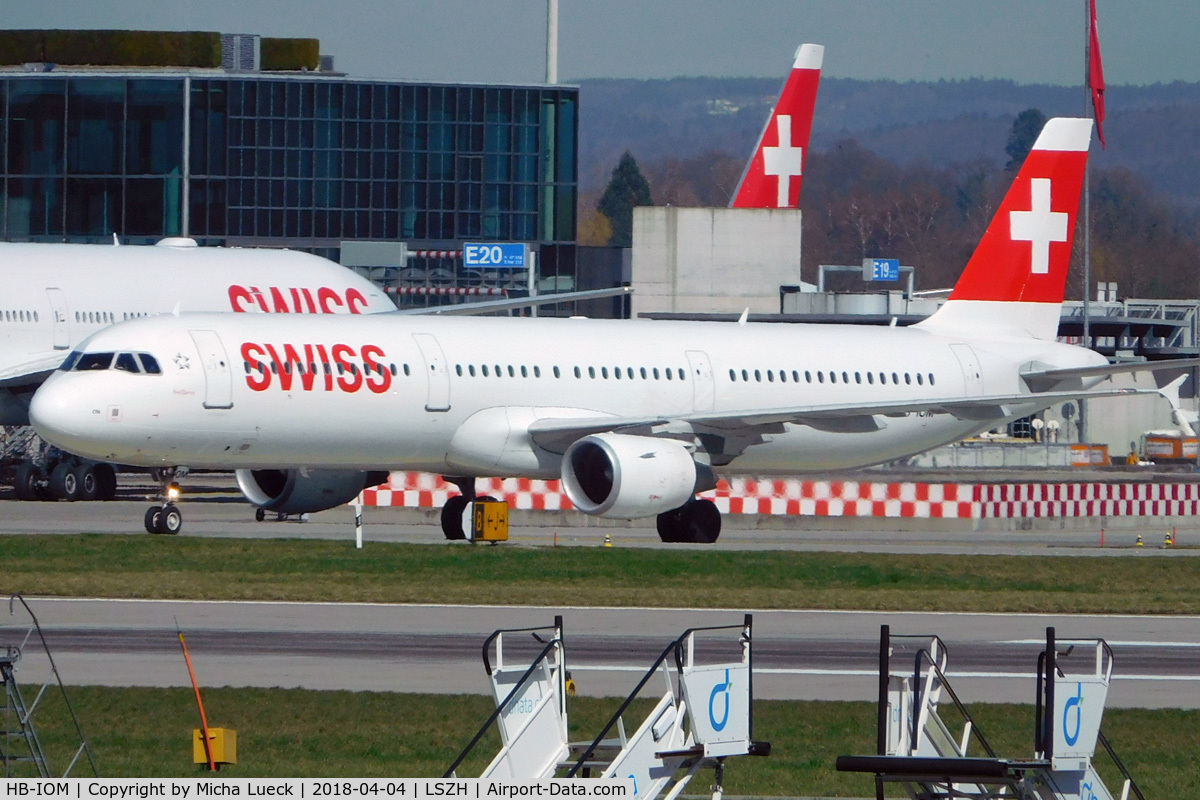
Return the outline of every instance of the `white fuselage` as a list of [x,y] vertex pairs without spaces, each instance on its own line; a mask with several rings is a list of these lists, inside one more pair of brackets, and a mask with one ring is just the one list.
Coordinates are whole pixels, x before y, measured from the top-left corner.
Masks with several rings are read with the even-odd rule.
[[297,251],[163,246],[131,246],[0,243],[0,375],[0,424],[23,424],[24,409],[13,393],[31,390],[71,349],[93,333],[118,322],[175,311],[213,311],[291,313],[371,313],[395,309],[381,290],[355,273],[325,259]]
[[[1025,390],[1018,373],[1023,366],[1062,368],[1104,364],[1104,358],[1082,348],[1020,336],[987,339],[948,335],[920,328],[557,319],[372,316],[274,319],[265,315],[188,315],[122,324],[98,333],[83,345],[86,352],[151,352],[164,369],[160,376],[114,370],[55,373],[37,393],[30,413],[40,433],[61,447],[95,458],[139,465],[239,468],[289,467],[422,470],[454,475],[560,477],[562,452],[550,452],[535,444],[527,429],[537,419],[658,416],[668,421],[696,412],[744,412],[812,406],[1019,394]],[[893,460],[1000,425],[926,412],[881,417],[878,430],[855,432],[787,423],[729,450],[738,454],[720,468],[762,474],[785,474],[856,467]],[[1032,396],[1029,403],[1008,407],[1013,419],[1045,407]]]

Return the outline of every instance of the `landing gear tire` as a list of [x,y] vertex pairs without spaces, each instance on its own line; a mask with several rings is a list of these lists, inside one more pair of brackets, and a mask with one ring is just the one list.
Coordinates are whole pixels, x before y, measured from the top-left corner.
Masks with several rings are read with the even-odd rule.
[[95,478],[97,490],[96,500],[110,501],[115,499],[117,486],[116,471],[112,465],[105,463],[99,463],[92,466]]
[[144,521],[145,528],[148,533],[155,534],[160,533],[159,528],[162,511],[162,507],[156,505],[148,508],[145,514]]
[[721,528],[721,515],[715,504],[711,500],[703,499],[696,499],[686,505],[681,509],[682,513],[681,518],[684,541],[709,544],[717,542]]
[[49,483],[50,490],[55,497],[71,502],[79,498],[79,484],[72,466],[66,463],[59,463],[50,474]]
[[717,541],[721,528],[721,519],[720,512],[712,501],[705,499],[694,499],[681,507],[658,515],[656,525],[661,541],[668,543],[677,543],[681,542],[710,544]]
[[42,470],[31,461],[24,461],[19,466],[14,477],[14,490],[18,499],[27,501],[40,499],[39,485],[44,476]]
[[448,499],[441,510],[441,526],[445,537],[449,540],[462,540],[466,538],[462,525],[462,516],[471,500],[464,495],[458,495]]
[[255,520],[258,522],[262,522],[265,520],[266,514],[265,510],[262,508],[256,508],[255,513]]
[[93,465],[84,463],[76,467],[73,471],[78,489],[77,499],[84,501],[95,501],[99,496],[99,486]]
[[681,516],[682,508],[669,511],[658,515],[656,521],[656,527],[661,540],[665,543],[674,543],[683,541],[681,537]]
[[182,517],[181,513],[177,507],[173,505],[168,505],[162,509],[158,519],[158,532],[164,534],[177,535],[182,527]]

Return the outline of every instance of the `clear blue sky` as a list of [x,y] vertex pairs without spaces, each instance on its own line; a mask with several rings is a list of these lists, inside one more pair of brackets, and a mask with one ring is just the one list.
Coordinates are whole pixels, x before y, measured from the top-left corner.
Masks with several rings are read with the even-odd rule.
[[[825,74],[830,77],[911,80],[1001,78],[1023,83],[1073,84],[1082,82],[1085,0],[560,0],[560,81],[589,77],[778,76],[787,68],[796,45],[807,40],[826,45]],[[85,0],[0,0],[0,28],[130,28],[164,30],[209,30],[320,38],[323,52],[335,55],[337,68],[354,76],[473,82],[540,82],[544,75],[544,0]],[[1200,80],[1200,0],[1097,0],[1106,78],[1111,85]]]

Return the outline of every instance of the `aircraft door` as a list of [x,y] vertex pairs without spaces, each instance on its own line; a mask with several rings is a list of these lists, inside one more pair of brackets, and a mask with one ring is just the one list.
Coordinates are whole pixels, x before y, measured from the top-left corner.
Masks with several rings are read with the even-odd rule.
[[65,294],[60,288],[47,288],[46,292],[50,301],[54,317],[53,322],[53,349],[68,349],[70,345],[68,322],[68,309]]
[[449,375],[445,359],[439,343],[432,334],[412,334],[425,362],[425,371],[428,382],[427,399],[425,410],[442,412],[450,410],[450,386]]
[[959,362],[963,374],[965,394],[969,396],[983,396],[983,387],[982,372],[979,360],[970,346],[965,344],[950,344],[951,349]]
[[694,411],[706,411],[713,410],[715,401],[715,388],[711,366],[707,353],[700,351],[687,351],[686,356],[688,360],[693,384],[694,398]]
[[189,332],[199,352],[205,376],[205,396],[202,407],[212,409],[227,409],[232,407],[232,373],[224,346],[216,332],[209,330],[193,330]]

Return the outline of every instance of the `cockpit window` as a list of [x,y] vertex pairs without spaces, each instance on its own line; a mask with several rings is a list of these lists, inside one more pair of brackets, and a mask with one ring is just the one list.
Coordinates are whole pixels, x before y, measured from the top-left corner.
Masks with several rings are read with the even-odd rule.
[[117,354],[115,364],[115,369],[135,373],[139,373],[140,369],[136,359],[132,353],[125,352]]
[[149,374],[160,374],[161,370],[157,361],[150,353],[140,353],[138,355],[141,361],[144,371]]
[[80,358],[82,354],[80,351],[72,351],[66,358],[59,369],[62,371],[71,371]]
[[114,356],[114,352],[101,352],[97,353],[85,353],[80,356],[74,368],[77,371],[86,371],[105,370],[110,367]]

